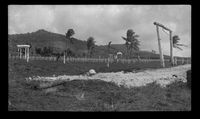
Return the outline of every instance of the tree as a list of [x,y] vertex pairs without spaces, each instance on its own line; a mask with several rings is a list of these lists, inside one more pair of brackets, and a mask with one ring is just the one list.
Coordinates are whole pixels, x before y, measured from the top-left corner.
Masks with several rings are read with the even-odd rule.
[[41,48],[39,48],[35,47],[35,52],[36,54],[40,54],[40,56],[42,51]]
[[112,42],[111,40],[108,44],[108,53],[110,53],[111,43]]
[[128,29],[130,30],[127,30],[127,34],[126,38],[124,37],[121,38],[123,39],[127,42],[125,42],[127,53],[129,56],[132,54],[132,50],[137,51],[139,51],[139,47],[140,43],[138,39],[139,35],[135,34],[135,33],[132,29]]
[[70,43],[73,44],[72,37],[75,33],[73,29],[68,29],[67,33],[66,34],[66,38],[69,39]]
[[87,46],[89,57],[90,55],[90,58],[93,53],[94,48],[95,46],[95,42],[93,37],[89,37],[87,40]]
[[71,56],[75,56],[75,54],[76,53],[72,52],[73,51],[68,48],[66,51],[67,55],[68,56],[73,57]]
[[180,39],[178,35],[174,35],[172,38],[173,42],[173,47],[178,49],[181,50],[183,49],[181,48],[179,47],[182,46],[188,47],[187,46],[183,44],[179,44]]
[[[66,34],[66,39],[69,39],[70,44],[73,44],[73,42],[72,37],[75,33],[73,29],[68,29],[67,33]],[[66,50],[63,52],[66,53],[68,51]],[[70,45],[70,46],[71,46],[72,45]]]

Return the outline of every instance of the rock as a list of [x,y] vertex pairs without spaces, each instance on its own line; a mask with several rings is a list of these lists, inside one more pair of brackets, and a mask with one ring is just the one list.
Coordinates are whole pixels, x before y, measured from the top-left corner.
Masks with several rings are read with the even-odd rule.
[[88,73],[90,74],[88,75],[92,75],[96,74],[95,70],[94,69],[90,69]]

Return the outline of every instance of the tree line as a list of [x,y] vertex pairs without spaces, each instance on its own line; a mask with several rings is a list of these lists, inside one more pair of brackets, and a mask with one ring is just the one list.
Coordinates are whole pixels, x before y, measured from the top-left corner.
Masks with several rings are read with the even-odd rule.
[[[68,57],[72,57],[76,56],[76,53],[72,51],[72,48],[74,44],[73,37],[73,36],[75,33],[76,32],[72,29],[68,29],[68,30],[65,34],[66,41],[67,40],[69,40],[69,46],[62,51],[63,52],[58,53],[54,53],[54,48],[50,46],[41,48],[35,48],[36,55],[37,54],[38,54],[42,56],[55,56],[59,57],[64,55]],[[134,29],[128,29],[126,33],[126,37],[121,36],[123,37],[121,38],[125,41],[126,53],[123,54],[126,54],[126,58],[131,58],[136,57],[132,55],[134,51],[136,55],[137,54],[137,58],[139,55],[138,51],[140,50],[140,46],[139,35],[136,34],[133,30]],[[94,53],[95,46],[95,42],[96,44],[95,38],[90,36],[86,41],[87,49],[87,54],[83,53],[82,57],[83,56],[87,56],[92,57],[95,52]],[[174,35],[176,36],[173,36],[173,47],[182,50],[180,47],[185,45],[181,44],[178,43],[180,39],[178,35]],[[106,53],[110,53],[111,43],[110,41],[108,45],[107,44],[108,52]],[[155,54],[155,51],[154,52]]]

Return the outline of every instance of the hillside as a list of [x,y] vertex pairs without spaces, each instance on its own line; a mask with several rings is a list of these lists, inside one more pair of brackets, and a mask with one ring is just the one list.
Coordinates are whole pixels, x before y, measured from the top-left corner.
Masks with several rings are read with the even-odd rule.
[[[46,46],[46,47],[51,46],[55,48],[57,48],[61,50],[61,51],[66,48],[69,47],[69,40],[64,37],[66,36],[63,35],[50,32],[42,29],[35,32],[22,34],[18,34],[10,35],[8,36],[9,44],[9,51],[12,52],[16,52],[17,48],[16,45],[19,44],[31,44],[32,46],[31,52],[35,53],[35,48],[42,48]],[[82,50],[86,50],[86,42],[84,41],[79,40],[75,38],[73,38],[73,42],[74,42],[72,49],[77,51]]]
[[[54,33],[41,29],[39,30],[31,33],[17,34],[8,35],[9,51],[9,53],[16,54],[17,50],[16,44],[31,44],[32,46],[31,50],[31,54],[35,54],[35,48],[41,48],[50,46],[56,49],[60,49],[57,51],[61,52],[65,49],[69,47],[70,47],[75,54],[79,56],[82,56],[83,53],[87,53],[87,50],[86,41],[81,40],[79,39],[73,38],[73,45],[70,45],[69,40],[65,38],[65,35]],[[107,46],[105,45],[99,45],[101,46],[96,46],[94,52],[95,52],[94,55],[96,57],[100,56],[103,57],[107,56],[108,54]],[[115,53],[118,51],[122,51],[120,52],[126,53],[126,49],[124,44],[111,44],[110,54],[111,53]],[[132,54],[135,56],[138,54],[142,57],[148,58],[150,57],[159,58],[159,56],[158,54],[154,54],[150,52],[146,51],[139,51]],[[166,59],[166,57],[168,58],[170,56],[165,56]]]

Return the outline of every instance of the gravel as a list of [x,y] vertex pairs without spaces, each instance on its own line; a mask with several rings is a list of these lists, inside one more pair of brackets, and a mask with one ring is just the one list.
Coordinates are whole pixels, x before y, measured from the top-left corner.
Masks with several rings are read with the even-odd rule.
[[42,77],[38,76],[34,77],[29,77],[25,79],[28,80],[39,80],[46,81],[65,80],[69,80],[67,81],[74,80],[78,80],[76,79],[83,80],[89,80],[98,79],[103,80],[109,82],[113,82],[119,86],[123,86],[122,85],[129,88],[131,87],[135,87],[144,86],[149,83],[156,82],[158,85],[159,83],[161,87],[165,87],[166,85],[170,84],[175,81],[180,81],[187,82],[187,76],[186,72],[191,69],[191,65],[189,64],[185,65],[183,65],[169,68],[155,69],[149,69],[144,71],[138,72],[137,73],[133,72],[124,73],[123,71],[119,72],[103,73],[98,73],[94,75],[90,76],[84,75],[62,75],[55,77],[56,76],[50,77]]

